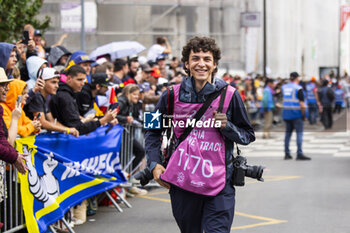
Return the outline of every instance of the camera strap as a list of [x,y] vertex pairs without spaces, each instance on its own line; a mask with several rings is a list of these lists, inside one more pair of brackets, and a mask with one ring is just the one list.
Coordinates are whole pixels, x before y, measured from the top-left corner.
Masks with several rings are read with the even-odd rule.
[[[172,119],[173,117],[174,103],[174,93],[173,86],[169,86],[168,89],[168,104],[167,117]],[[171,138],[173,133],[172,130],[173,130],[172,127],[169,127],[166,131],[165,133],[167,138],[169,142],[170,143],[169,139]]]
[[168,89],[168,113],[167,111],[168,116],[173,115],[174,103],[174,93],[173,86],[169,86]]
[[218,109],[218,113],[222,113],[224,103],[226,95],[227,90],[227,86],[226,85],[222,91],[221,95]]
[[[172,119],[173,117],[174,101],[174,93],[173,86],[169,86],[167,90],[168,92],[168,102],[167,117],[168,119]],[[165,130],[164,134],[166,138],[166,151],[169,146],[170,144],[170,138],[172,137],[173,133],[173,127],[171,126]],[[164,138],[163,139],[164,141]]]
[[[241,155],[241,151],[238,146],[238,143],[233,142],[237,145],[236,146],[237,156],[240,156]],[[235,159],[234,152],[232,155],[232,159],[231,159],[228,161],[226,161],[226,165],[227,164],[233,163],[233,162]]]
[[236,148],[238,157],[241,153],[241,151],[238,146],[238,143],[236,143]]

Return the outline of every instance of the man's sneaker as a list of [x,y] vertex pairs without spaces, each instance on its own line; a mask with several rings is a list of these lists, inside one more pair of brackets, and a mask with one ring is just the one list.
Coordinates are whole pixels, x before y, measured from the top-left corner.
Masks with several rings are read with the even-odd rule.
[[147,195],[148,193],[148,191],[144,189],[141,189],[137,187],[133,187],[129,189],[128,188],[128,192],[137,196]]
[[289,160],[293,158],[290,154],[285,154],[284,160]]
[[128,191],[126,193],[126,197],[131,198],[136,196]]
[[311,158],[304,155],[298,155],[296,159],[297,160],[311,160]]
[[137,180],[133,177],[132,176],[129,180],[130,183],[134,185],[140,185],[140,180]]
[[77,219],[73,217],[72,219],[72,223],[74,223],[74,225],[81,225],[85,222],[83,220],[79,219]]

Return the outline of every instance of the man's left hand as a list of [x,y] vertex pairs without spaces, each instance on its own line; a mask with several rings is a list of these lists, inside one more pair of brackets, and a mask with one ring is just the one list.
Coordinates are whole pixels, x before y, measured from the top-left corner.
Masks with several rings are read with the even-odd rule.
[[221,129],[225,128],[227,124],[227,117],[225,113],[219,113],[216,111],[214,111],[214,115],[213,115],[215,122],[218,121],[222,122],[221,123]]

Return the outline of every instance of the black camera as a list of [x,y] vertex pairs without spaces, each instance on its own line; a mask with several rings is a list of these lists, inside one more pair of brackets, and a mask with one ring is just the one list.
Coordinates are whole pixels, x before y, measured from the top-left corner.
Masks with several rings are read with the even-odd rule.
[[138,172],[134,175],[134,177],[136,180],[140,180],[141,185],[144,186],[148,184],[150,180],[154,179],[153,178],[153,175],[149,168],[147,166],[145,169]]
[[264,180],[262,177],[264,166],[253,166],[247,165],[247,159],[244,157],[239,155],[234,158],[233,162],[234,170],[232,178],[232,185],[237,186],[244,186],[245,184],[245,176],[251,178],[256,179],[263,182]]

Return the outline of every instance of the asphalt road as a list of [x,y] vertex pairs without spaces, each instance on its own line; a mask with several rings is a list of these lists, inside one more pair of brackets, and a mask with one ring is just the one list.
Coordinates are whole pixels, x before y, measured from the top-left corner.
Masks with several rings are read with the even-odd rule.
[[[266,140],[261,139],[261,134],[257,132],[257,141],[242,150],[248,158],[248,163],[252,165],[264,165],[268,168],[264,172],[265,182],[258,182],[249,178],[246,179],[246,186],[236,188],[236,210],[231,232],[258,233],[350,233],[350,136],[348,115],[342,115],[336,122],[333,130],[324,131],[320,125],[307,132],[304,139],[304,151],[308,156],[312,157],[312,161],[283,160],[283,132],[273,132],[275,138]],[[96,215],[88,218],[88,222],[73,229],[78,233],[94,233],[98,232],[111,233],[121,232],[126,233],[174,233],[179,231],[172,215],[169,196],[164,188],[152,188],[147,196],[127,199],[133,207],[129,208],[122,205],[124,212],[119,214],[113,207],[100,207]],[[293,139],[291,146],[295,144],[295,139]]]

